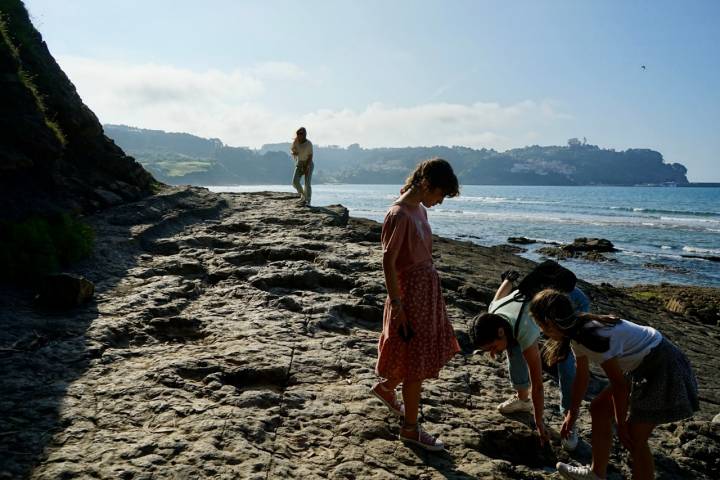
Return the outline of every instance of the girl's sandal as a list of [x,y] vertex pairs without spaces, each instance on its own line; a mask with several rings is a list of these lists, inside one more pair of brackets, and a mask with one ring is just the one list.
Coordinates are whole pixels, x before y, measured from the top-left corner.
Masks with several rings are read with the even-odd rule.
[[403,431],[407,432],[409,430],[405,427],[401,427],[399,438],[402,442],[417,445],[429,451],[443,451],[445,448],[443,443],[440,439],[433,436],[424,431],[423,429],[418,426],[412,430],[411,436],[404,436]]
[[[385,387],[380,383],[378,383],[371,388],[371,394],[379,400],[395,415],[403,418],[405,413],[404,406],[398,402],[395,392],[390,390]],[[392,393],[392,399],[390,400],[384,398],[381,392],[386,393]]]

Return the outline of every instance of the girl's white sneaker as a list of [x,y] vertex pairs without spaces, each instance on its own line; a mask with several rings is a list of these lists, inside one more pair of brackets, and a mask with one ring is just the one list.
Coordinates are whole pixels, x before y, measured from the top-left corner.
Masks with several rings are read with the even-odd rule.
[[562,478],[572,480],[602,480],[592,470],[589,466],[574,466],[560,462],[556,466],[558,472]]
[[499,413],[506,414],[522,412],[533,412],[533,407],[531,399],[522,400],[515,395],[514,396],[497,406]]

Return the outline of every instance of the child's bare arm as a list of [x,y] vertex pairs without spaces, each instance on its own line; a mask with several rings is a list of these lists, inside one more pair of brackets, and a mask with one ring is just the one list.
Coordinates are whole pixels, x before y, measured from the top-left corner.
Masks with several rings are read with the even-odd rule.
[[580,406],[587,390],[590,376],[589,373],[589,362],[587,356],[576,356],[576,372],[572,387],[570,411],[575,418],[577,418]]
[[495,301],[499,299],[504,298],[512,292],[512,282],[508,280],[503,280],[503,281],[497,291],[493,300]]
[[386,287],[389,296],[391,300],[396,299],[400,299],[400,290],[397,272],[395,265],[398,253],[397,251],[391,250],[383,253],[382,263]]
[[408,329],[407,319],[402,302],[401,294],[397,272],[395,265],[395,261],[397,257],[397,251],[386,251],[383,255],[383,268],[388,295],[391,301],[391,315],[393,319],[396,319],[397,323],[401,329],[403,335],[409,335]]
[[531,397],[533,405],[535,422],[541,437],[541,443],[547,440],[544,428],[544,390],[542,378],[542,364],[537,341],[523,351],[523,357],[525,358],[530,376],[531,386]]

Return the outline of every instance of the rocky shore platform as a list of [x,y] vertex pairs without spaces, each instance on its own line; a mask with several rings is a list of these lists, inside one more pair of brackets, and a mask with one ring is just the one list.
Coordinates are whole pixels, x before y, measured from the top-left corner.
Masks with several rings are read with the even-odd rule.
[[[350,217],[343,206],[300,208],[294,196],[278,193],[214,194],[200,188],[174,187],[140,201],[118,206],[87,219],[98,234],[94,256],[73,270],[95,283],[94,301],[61,313],[34,306],[31,291],[2,287],[0,293],[0,478],[68,479],[73,478],[132,479],[187,478],[252,479],[472,479],[557,479],[556,461],[589,462],[590,414],[584,409],[579,422],[582,444],[570,455],[559,447],[558,387],[552,371],[546,373],[547,422],[552,431],[552,444],[540,449],[529,415],[501,416],[495,407],[512,394],[504,363],[467,352],[454,358],[436,380],[426,382],[421,407],[421,423],[446,441],[447,453],[431,453],[408,447],[396,440],[400,422],[370,395],[385,292],[381,267],[380,224]],[[617,313],[632,321],[655,326],[687,352],[699,377],[702,409],[694,419],[659,427],[651,439],[659,478],[720,479],[720,426],[710,420],[720,411],[719,326],[662,306],[657,299],[609,286],[581,283],[596,311]],[[434,249],[451,318],[461,343],[468,351],[466,327],[470,319],[485,308],[506,268],[529,272],[533,264],[502,247],[490,248],[436,237]],[[609,478],[629,478],[627,453],[615,446]],[[596,392],[604,381],[598,373],[592,382]]]

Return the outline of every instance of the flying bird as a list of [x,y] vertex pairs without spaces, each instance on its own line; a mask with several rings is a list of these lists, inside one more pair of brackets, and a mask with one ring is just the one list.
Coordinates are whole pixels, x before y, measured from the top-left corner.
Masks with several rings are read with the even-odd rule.
[[646,66],[645,65],[641,65],[641,69],[646,70]]

